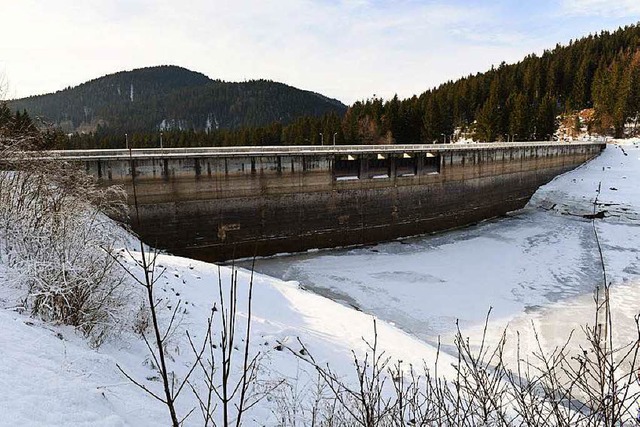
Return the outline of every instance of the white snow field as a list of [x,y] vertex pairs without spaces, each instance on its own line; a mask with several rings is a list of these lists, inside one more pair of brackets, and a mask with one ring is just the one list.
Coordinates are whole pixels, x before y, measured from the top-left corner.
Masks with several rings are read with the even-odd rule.
[[[161,394],[161,384],[150,364],[150,357],[143,341],[133,333],[126,331],[112,338],[96,350],[72,328],[43,323],[13,310],[17,303],[15,290],[0,291],[0,426],[156,426],[169,424],[168,413],[163,405],[133,385],[117,370],[116,362],[135,379]],[[321,296],[299,289],[296,283],[289,283],[257,274],[254,279],[254,295],[251,354],[262,353],[260,379],[264,387],[284,379],[297,390],[301,402],[311,399],[312,389],[304,389],[316,376],[315,371],[286,349],[276,350],[279,341],[298,352],[301,348],[296,338],[301,340],[319,363],[329,363],[336,372],[346,375],[352,371],[352,349],[359,353],[366,351],[362,337],[373,339],[373,321],[371,316],[341,305]],[[171,357],[170,368],[183,378],[195,358],[187,342],[186,331],[190,332],[196,343],[204,337],[212,303],[218,300],[218,269],[216,265],[160,254],[156,264],[157,271],[167,270],[156,286],[156,293],[164,301],[159,305],[164,326],[177,302],[181,301],[179,321],[167,348]],[[432,365],[437,354],[431,346],[383,322],[379,322],[377,326],[380,349],[396,359],[422,367],[423,360]],[[251,410],[245,420],[245,425],[278,425],[274,400],[284,389],[280,389]],[[186,389],[176,403],[181,415],[185,415],[198,404],[190,390]],[[239,292],[245,296],[250,277],[249,271],[240,271],[238,277]],[[231,269],[223,266],[220,270],[225,295],[229,289]],[[442,373],[452,378],[451,359],[440,354]],[[183,425],[203,425],[197,409]],[[246,319],[246,297],[239,299],[239,310]],[[132,271],[137,271],[132,258],[124,257]],[[131,302],[130,312],[136,311],[137,302]],[[235,362],[242,362],[239,350]],[[192,380],[198,382],[197,374]]]
[[[325,251],[257,260],[257,270],[280,278],[255,274],[251,353],[262,353],[261,384],[287,379],[306,400],[311,391],[304,389],[314,377],[314,371],[287,350],[277,350],[280,341],[299,351],[298,336],[320,363],[327,362],[342,375],[353,371],[351,349],[359,353],[366,349],[362,337],[373,338],[372,316],[377,316],[379,347],[390,356],[415,365],[434,364],[436,336],[449,341],[459,317],[464,334],[476,332],[491,305],[494,309],[490,328],[497,331],[508,324],[526,331],[533,319],[542,331],[545,343],[565,338],[572,326],[590,321],[592,291],[601,278],[591,221],[581,216],[592,211],[598,183],[602,182],[599,210],[608,210],[607,217],[595,222],[602,241],[609,276],[613,284],[614,315],[627,322],[638,311],[640,262],[638,248],[640,229],[636,221],[640,205],[640,157],[639,140],[609,146],[599,158],[541,188],[524,211],[465,229],[362,248]],[[143,341],[131,331],[122,331],[95,350],[73,328],[45,323],[16,310],[20,294],[0,286],[0,426],[152,426],[168,424],[168,414],[164,406],[129,382],[117,369],[116,363],[134,378],[157,392],[161,387]],[[218,300],[218,269],[216,265],[161,254],[155,267],[167,270],[156,286],[162,322],[166,325],[174,305],[181,301],[179,321],[168,346],[171,370],[184,377],[194,359],[184,331],[189,331],[197,342],[204,336],[211,305]],[[252,409],[245,420],[247,425],[278,425],[274,406],[275,394]],[[198,404],[189,389],[177,400],[179,415],[185,415]],[[453,357],[440,354],[439,373],[451,378]],[[238,275],[240,294],[244,296],[251,273],[242,269]],[[225,293],[230,284],[231,268],[219,267]],[[184,425],[202,425],[197,409]],[[139,302],[132,300],[125,317],[138,310]],[[246,299],[239,300],[239,310],[246,319]],[[125,255],[125,262],[135,271],[134,260]],[[4,273],[0,264],[0,284]]]

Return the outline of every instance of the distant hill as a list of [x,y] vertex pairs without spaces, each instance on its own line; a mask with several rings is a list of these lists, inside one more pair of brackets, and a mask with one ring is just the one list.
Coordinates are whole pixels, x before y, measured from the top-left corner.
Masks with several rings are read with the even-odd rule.
[[13,100],[8,103],[13,110],[26,110],[30,115],[59,126],[66,132],[92,132],[98,129],[111,132],[151,132],[159,130],[187,130],[202,131],[262,126],[275,122],[286,124],[301,116],[319,116],[333,112],[343,116],[347,107],[340,102],[313,92],[302,90],[277,82],[262,80],[234,83],[211,79],[203,74],[175,66],[158,66],[111,74],[54,93]]

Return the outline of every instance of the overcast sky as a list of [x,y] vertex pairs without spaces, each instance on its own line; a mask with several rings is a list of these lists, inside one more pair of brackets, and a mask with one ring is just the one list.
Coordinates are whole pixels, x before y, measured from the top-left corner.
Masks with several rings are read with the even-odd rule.
[[375,95],[389,98],[396,94],[407,97],[450,79],[485,70],[502,61],[515,62],[532,52],[540,53],[546,48],[605,29],[612,29],[640,21],[640,0],[509,0],[487,1],[457,0],[447,1],[407,0],[0,0],[0,72],[9,81],[9,98],[50,92],[116,71],[163,64],[174,64],[204,73],[210,77],[231,81],[266,78],[322,93],[348,103]]

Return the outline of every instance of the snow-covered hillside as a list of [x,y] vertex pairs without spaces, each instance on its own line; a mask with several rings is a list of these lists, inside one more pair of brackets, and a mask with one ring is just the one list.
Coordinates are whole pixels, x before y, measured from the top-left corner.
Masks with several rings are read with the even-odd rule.
[[[47,324],[11,310],[14,305],[5,292],[0,313],[0,348],[3,352],[0,367],[0,405],[3,409],[0,425],[135,426],[167,425],[168,415],[164,406],[130,383],[116,368],[117,363],[130,375],[152,389],[159,391],[161,386],[154,369],[150,368],[150,356],[142,340],[131,332],[125,332],[109,340],[98,349],[94,349],[72,328]],[[260,380],[265,384],[286,380],[288,388],[280,388],[249,412],[246,425],[277,425],[277,399],[283,399],[297,389],[299,403],[311,399],[312,388],[304,389],[316,376],[313,369],[278,344],[283,343],[297,351],[301,349],[297,337],[303,342],[317,361],[330,364],[338,372],[346,374],[352,370],[351,348],[361,354],[365,347],[362,337],[373,339],[373,317],[301,289],[295,282],[286,282],[261,275],[255,275],[251,354],[262,353]],[[157,271],[166,270],[156,287],[157,294],[164,301],[159,305],[165,326],[176,302],[181,301],[179,327],[173,332],[169,349],[172,367],[180,377],[185,375],[196,357],[189,347],[185,332],[189,331],[196,343],[204,337],[212,303],[218,300],[218,266],[161,254],[156,263]],[[381,350],[396,358],[420,367],[423,360],[431,364],[435,361],[435,351],[431,346],[381,321],[377,326]],[[177,403],[182,416],[198,405],[194,397],[188,390]],[[247,270],[238,272],[239,292],[244,295],[251,276]],[[219,271],[227,295],[232,269],[222,266]],[[200,416],[196,411],[184,425],[202,425]],[[453,375],[446,357],[441,355],[443,374]],[[239,301],[240,310],[246,318],[246,297]],[[135,262],[126,255],[127,265],[136,273]]]

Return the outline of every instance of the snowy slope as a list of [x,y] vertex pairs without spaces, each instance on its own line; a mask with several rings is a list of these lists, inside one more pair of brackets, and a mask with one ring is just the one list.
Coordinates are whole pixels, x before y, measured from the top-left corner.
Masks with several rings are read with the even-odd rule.
[[[92,349],[72,328],[48,325],[10,310],[0,310],[2,362],[0,366],[0,405],[3,409],[0,425],[54,425],[119,426],[167,425],[167,415],[163,406],[128,382],[116,368],[116,362],[128,373],[152,389],[160,391],[160,382],[153,379],[156,372],[149,367],[149,356],[141,339],[131,333],[125,333],[109,341],[97,350]],[[296,338],[300,338],[319,362],[329,362],[338,372],[351,373],[351,349],[364,351],[363,336],[371,338],[373,333],[372,320],[370,316],[298,288],[297,284],[257,275],[255,279],[252,353],[263,353],[261,377],[262,381],[278,381],[285,378],[291,384],[300,387],[315,378],[314,371],[289,352],[274,350],[281,341],[296,351],[299,347]],[[214,265],[161,254],[156,267],[167,269],[157,286],[157,293],[162,296],[161,312],[165,325],[171,308],[180,299],[183,308],[178,329],[173,333],[169,352],[173,360],[170,364],[180,377],[185,375],[194,357],[188,346],[185,331],[189,331],[196,341],[204,336],[211,303],[217,299],[218,268]],[[432,347],[380,321],[377,328],[382,349],[391,356],[421,366],[423,359],[431,364],[436,358]],[[276,425],[272,402],[265,400],[250,413],[248,425]],[[177,403],[183,415],[196,405],[193,395],[187,391]],[[220,268],[225,293],[230,282],[231,268]],[[251,274],[246,271],[239,271],[239,288],[246,288]],[[199,425],[200,419],[196,411],[185,425]],[[442,372],[452,375],[444,357]],[[246,301],[240,301],[240,309],[246,314]],[[130,258],[128,266],[135,269]]]
[[535,193],[528,206],[532,208],[538,208],[551,209],[562,214],[577,215],[592,213],[594,200],[599,185],[601,184],[601,190],[598,196],[598,210],[606,211],[607,223],[623,223],[638,222],[640,210],[640,188],[637,184],[640,173],[640,139],[633,139],[616,144],[608,144],[608,148],[596,159],[567,174],[558,177]]

